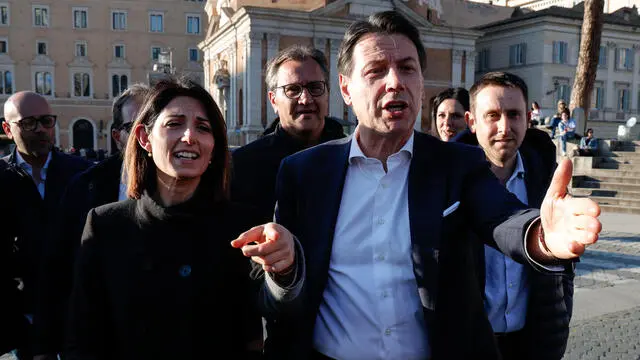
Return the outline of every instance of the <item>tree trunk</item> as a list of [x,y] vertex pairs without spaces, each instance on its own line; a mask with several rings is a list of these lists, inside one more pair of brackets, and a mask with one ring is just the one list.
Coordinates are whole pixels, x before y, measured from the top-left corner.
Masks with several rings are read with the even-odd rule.
[[604,0],[584,0],[584,15],[581,33],[581,41],[577,68],[572,90],[569,109],[582,108],[584,113],[584,124],[583,133],[586,131],[589,112],[591,104],[591,97],[596,77],[597,68],[600,48],[603,19]]

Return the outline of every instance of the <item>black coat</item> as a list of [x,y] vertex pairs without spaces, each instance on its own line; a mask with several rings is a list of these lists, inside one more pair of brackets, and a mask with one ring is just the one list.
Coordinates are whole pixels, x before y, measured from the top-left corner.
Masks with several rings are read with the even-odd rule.
[[[525,360],[529,359],[533,360],[538,359],[553,360],[563,358],[569,334],[569,325],[573,310],[574,273],[573,266],[566,266],[565,271],[557,273],[541,273],[530,267],[526,268],[530,286],[528,306],[524,330],[530,345],[522,351],[521,358]],[[522,158],[525,171],[524,178],[527,190],[528,206],[540,208],[556,167],[556,149],[549,136],[544,132],[537,129],[528,129],[522,144],[519,150]],[[459,142],[478,146],[476,135],[467,130],[455,138]],[[484,251],[480,250],[477,258],[478,272],[484,274]],[[481,289],[484,289],[484,277],[481,277]]]
[[[231,195],[233,201],[255,207],[260,215],[261,222],[272,222],[275,202],[275,189],[276,177],[282,159],[308,147],[306,144],[301,143],[286,133],[276,120],[265,132],[264,136],[232,152],[232,172]],[[320,139],[321,143],[345,137],[342,126],[336,121],[330,118],[325,118],[325,125]]]
[[45,244],[51,239],[51,235],[56,216],[60,210],[60,200],[69,182],[73,176],[89,167],[90,163],[81,158],[65,154],[54,149],[51,151],[52,157],[48,167],[45,185],[45,197],[42,199],[32,178],[22,169],[18,167],[15,151],[1,160],[7,163],[11,172],[16,176],[17,180],[11,190],[14,196],[19,200],[13,210],[17,215],[15,219],[16,245],[15,260],[15,277],[21,278],[24,284],[23,293],[24,299],[23,304],[25,313],[32,313]]
[[21,292],[18,289],[18,284],[14,279],[15,271],[13,261],[14,242],[16,232],[15,227],[17,223],[15,218],[18,214],[13,210],[17,208],[18,199],[12,190],[19,182],[20,178],[9,169],[8,163],[0,160],[0,188],[5,189],[2,200],[3,209],[2,220],[2,231],[0,231],[0,293],[2,297],[2,306],[0,306],[0,355],[25,345],[27,338],[27,330],[28,322],[24,316]]
[[61,210],[58,215],[52,238],[45,246],[39,290],[39,295],[36,301],[34,317],[34,350],[36,354],[54,353],[62,351],[64,336],[64,321],[66,317],[67,301],[72,286],[73,268],[75,253],[79,247],[88,212],[93,208],[106,204],[118,201],[122,165],[123,161],[121,154],[117,154],[76,175],[70,182],[61,202]]
[[236,207],[224,204],[212,205],[196,195],[187,203],[167,208],[161,206],[145,194],[140,200],[128,200],[99,207],[89,213],[76,263],[73,288],[70,300],[68,339],[68,355],[70,359],[182,359],[245,358],[245,344],[260,335],[261,321],[254,300],[256,296],[249,275],[249,262],[240,251],[230,246],[230,241],[246,229],[247,215]]

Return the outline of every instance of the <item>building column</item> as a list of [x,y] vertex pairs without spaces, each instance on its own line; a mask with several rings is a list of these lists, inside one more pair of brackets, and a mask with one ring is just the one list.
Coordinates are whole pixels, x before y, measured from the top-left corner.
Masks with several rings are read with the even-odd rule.
[[475,74],[475,63],[476,51],[466,51],[465,77],[465,87],[468,91],[474,83],[475,79],[474,80]]
[[632,71],[633,73],[632,78],[631,95],[629,111],[633,113],[636,113],[638,109],[638,103],[639,79],[639,73],[638,69],[640,64],[640,52],[639,50],[640,46],[636,44],[632,45],[633,53],[633,64]]
[[452,77],[451,79],[452,87],[458,87],[462,85],[461,79],[462,75],[462,58],[465,50],[456,49],[452,49]]
[[263,33],[249,33],[244,36],[245,48],[245,65],[243,93],[244,95],[244,108],[242,132],[244,139],[244,145],[257,139],[259,135],[264,129],[261,123],[262,86],[261,82],[262,78],[262,70],[261,66],[262,54],[262,39]]
[[230,145],[241,145],[238,136],[238,119],[237,108],[238,104],[237,89],[237,54],[235,42],[234,40],[234,44],[230,45],[226,50],[229,61],[228,67],[230,76],[230,89],[228,109],[228,118],[226,119],[228,140]]
[[330,69],[330,81],[329,112],[330,116],[343,119],[344,115],[344,103],[339,86],[339,78],[337,66],[338,60],[338,51],[342,40],[338,39],[330,39],[330,59],[329,63]]
[[[607,81],[605,94],[606,98],[605,105],[605,110],[613,111],[617,111],[617,103],[616,98],[617,94],[615,89],[614,78],[614,71],[616,64],[616,58],[615,54],[616,50],[616,44],[613,42],[607,42],[608,53],[607,56]],[[603,114],[602,118],[605,118],[605,114]]]
[[[277,56],[279,50],[279,46],[280,34],[273,34],[269,33],[267,36],[267,61],[269,61]],[[269,100],[268,93],[265,96],[266,106],[266,116],[268,125],[274,121],[277,116],[274,111]],[[267,88],[267,92],[271,89]]]

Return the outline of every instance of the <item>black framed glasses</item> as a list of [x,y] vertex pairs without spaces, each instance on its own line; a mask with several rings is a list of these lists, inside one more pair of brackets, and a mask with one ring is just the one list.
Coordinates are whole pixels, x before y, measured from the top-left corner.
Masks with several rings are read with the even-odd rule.
[[307,89],[309,93],[312,97],[317,97],[321,96],[325,93],[326,89],[326,82],[322,81],[313,81],[315,82],[310,82],[305,85],[294,83],[281,86],[275,88],[275,90],[282,88],[284,93],[286,97],[290,99],[295,100],[299,99],[305,89]]
[[12,123],[17,124],[22,130],[27,131],[35,131],[39,122],[43,127],[48,129],[52,128],[56,125],[57,119],[57,115],[43,115],[39,116],[32,116],[26,117]]
[[120,129],[120,130],[124,130],[129,133],[130,133],[133,126],[134,122],[129,122],[121,124]]

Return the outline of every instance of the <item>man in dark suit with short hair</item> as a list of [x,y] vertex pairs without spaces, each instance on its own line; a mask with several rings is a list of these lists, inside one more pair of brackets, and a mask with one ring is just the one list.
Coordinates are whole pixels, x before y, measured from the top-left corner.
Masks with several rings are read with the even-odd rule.
[[491,173],[482,150],[459,144],[442,142],[428,135],[414,132],[413,127],[421,107],[426,53],[415,25],[394,11],[373,14],[366,21],[357,21],[348,28],[339,52],[338,67],[341,93],[346,103],[352,107],[360,122],[353,137],[319,145],[284,159],[278,174],[276,220],[297,236],[304,250],[307,274],[304,287],[305,307],[287,318],[269,323],[265,354],[272,359],[497,359],[499,354],[484,308],[476,270],[472,262],[474,251],[469,236],[471,232],[516,261],[530,264],[540,271],[558,271],[544,264],[564,265],[584,252],[585,247],[595,242],[600,229],[598,204],[588,199],[574,199],[565,192],[571,176],[570,161],[560,165],[541,210],[528,209],[502,186]]
[[[16,209],[10,209],[16,213],[15,237],[16,277],[22,280],[23,313],[30,317],[33,314],[44,246],[48,240],[55,214],[59,211],[59,204],[63,192],[72,177],[90,166],[85,160],[62,153],[53,146],[56,121],[56,115],[52,114],[51,108],[46,99],[40,95],[29,91],[14,93],[5,103],[3,128],[8,137],[16,142],[16,147],[12,153],[2,159],[17,178],[15,185],[4,191],[11,191],[19,200]],[[20,359],[31,357],[30,349],[23,347],[18,354]]]
[[[493,329],[503,360],[514,360],[539,359],[558,360],[563,357],[567,343],[573,303],[573,266],[568,266],[562,271],[551,274],[543,274],[524,264],[520,264],[504,256],[491,247],[486,246],[480,252],[478,273],[483,274],[481,286],[484,291],[485,309]],[[482,76],[471,88],[471,108],[465,115],[469,129],[457,137],[455,141],[481,147],[490,163],[490,168],[502,184],[523,203],[535,208],[540,208],[556,167],[555,146],[547,134],[537,129],[528,128],[527,103],[528,89],[524,80],[513,74],[501,72],[491,72]]]

